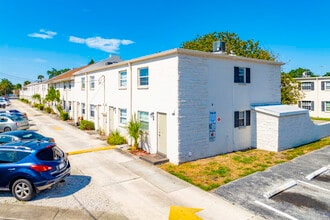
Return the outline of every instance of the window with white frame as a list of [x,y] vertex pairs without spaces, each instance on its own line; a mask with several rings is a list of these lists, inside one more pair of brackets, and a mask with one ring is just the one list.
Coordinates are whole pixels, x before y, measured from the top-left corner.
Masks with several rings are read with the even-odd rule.
[[146,68],[142,68],[138,69],[138,87],[148,87],[149,83],[149,74],[148,67],[144,67]]
[[91,104],[90,107],[90,115],[91,117],[95,117],[95,105]]
[[68,103],[69,107],[68,105],[68,110],[71,111],[72,107],[72,102],[70,100]]
[[314,90],[314,82],[302,82],[301,85],[301,89],[305,91],[308,90]]
[[119,109],[119,120],[120,124],[126,125],[127,123],[127,109]]
[[235,111],[234,114],[234,127],[241,127],[250,126],[251,122],[250,115],[251,115],[251,111],[249,110],[245,110],[247,111]]
[[234,83],[251,83],[251,73],[250,68],[236,67],[234,67]]
[[85,89],[85,77],[82,77],[81,80],[81,89]]
[[127,72],[126,70],[124,71],[120,71],[119,74],[119,88],[126,88],[127,86]]
[[85,107],[85,103],[81,103],[81,113],[84,114],[85,114],[85,109],[86,111]]
[[95,87],[95,76],[90,76],[89,80],[90,78],[90,88],[92,91]]
[[325,88],[326,90],[330,90],[330,81],[326,81],[325,84]]
[[330,112],[330,101],[322,101],[322,111],[326,112]]
[[304,109],[311,110],[309,111],[314,111],[314,101],[300,101],[299,103],[299,107],[303,108]]
[[321,90],[330,90],[330,81],[322,81],[321,84]]
[[66,82],[62,83],[64,84],[63,87],[64,91],[65,90],[67,86],[66,87]]
[[71,89],[72,85],[71,86],[71,82],[68,83],[68,88]]
[[66,108],[66,101],[64,100],[62,100],[63,106],[64,111]]
[[148,131],[149,129],[149,113],[144,111],[138,111],[138,118],[141,124],[141,129],[145,131]]

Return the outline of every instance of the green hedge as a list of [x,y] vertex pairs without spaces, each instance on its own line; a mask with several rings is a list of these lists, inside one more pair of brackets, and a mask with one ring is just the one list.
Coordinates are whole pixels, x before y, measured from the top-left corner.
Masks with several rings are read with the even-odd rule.
[[63,112],[63,110],[60,114],[60,118],[64,121],[67,121],[69,118],[69,113],[67,112]]
[[79,129],[80,128],[82,130],[93,130],[95,129],[94,122],[93,122],[86,120],[82,120],[80,123]]
[[123,136],[122,137],[118,131],[115,131],[113,132],[109,135],[107,139],[107,143],[111,145],[117,145],[126,144],[127,142],[126,140]]

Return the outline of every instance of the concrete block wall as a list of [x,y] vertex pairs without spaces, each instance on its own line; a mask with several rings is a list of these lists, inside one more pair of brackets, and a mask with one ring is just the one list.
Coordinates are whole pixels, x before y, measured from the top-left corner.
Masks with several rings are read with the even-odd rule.
[[204,58],[198,58],[187,56],[180,56],[178,73],[179,77],[178,82],[179,80],[178,94],[179,98],[178,103],[178,108],[179,116],[178,120],[179,136],[178,142],[179,161],[182,162],[189,161],[208,156],[205,153],[205,149],[208,145],[208,124],[209,120],[208,107],[208,71],[207,60]]
[[256,128],[257,126],[256,135],[256,148],[271,151],[277,151],[277,149],[279,142],[278,138],[279,132],[279,124],[278,117],[269,115],[267,114],[260,113],[256,113]]
[[303,111],[296,110],[298,112],[287,114],[286,113],[280,114],[269,114],[261,112],[256,112],[257,130],[256,147],[260,149],[277,152],[295,147],[309,143],[320,139],[330,135],[330,123],[319,124],[315,124],[311,121],[307,110]]

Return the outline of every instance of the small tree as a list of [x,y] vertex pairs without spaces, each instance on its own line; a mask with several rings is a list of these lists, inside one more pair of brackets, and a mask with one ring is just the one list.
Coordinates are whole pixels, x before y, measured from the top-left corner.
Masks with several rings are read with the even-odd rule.
[[136,115],[135,113],[129,122],[127,128],[129,135],[134,140],[133,149],[137,149],[139,145],[139,140],[142,136],[143,135],[142,126],[141,122],[137,119]]
[[52,86],[48,89],[48,93],[46,95],[45,100],[48,102],[52,102],[54,101],[58,103],[59,101],[60,103],[60,94],[59,90],[54,90],[56,89]]
[[40,105],[41,103],[41,98],[40,94],[34,94],[32,97],[32,99],[37,100]]
[[302,98],[303,98],[303,94],[301,91],[300,86],[300,82],[297,81],[292,77],[288,74],[281,74],[281,100],[282,104],[297,104],[298,101]]

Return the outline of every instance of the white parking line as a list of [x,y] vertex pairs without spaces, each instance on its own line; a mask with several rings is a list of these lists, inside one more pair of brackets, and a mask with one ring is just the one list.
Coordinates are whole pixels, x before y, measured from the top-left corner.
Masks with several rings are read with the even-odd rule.
[[309,180],[310,180],[322,174],[323,173],[327,172],[329,170],[329,166],[327,167],[323,167],[306,176],[305,178]]
[[303,181],[297,180],[297,182],[303,185],[315,188],[321,190],[325,191],[329,193],[330,193],[330,190],[322,187],[320,187],[316,185],[308,183]]
[[255,203],[274,212],[276,212],[276,213],[285,217],[291,220],[298,220],[298,219],[286,213],[272,207],[268,205],[256,200]]
[[297,181],[291,180],[287,182],[282,185],[279,186],[272,190],[265,193],[264,194],[263,196],[268,199],[269,199],[275,195],[288,189],[298,184],[295,182]]

